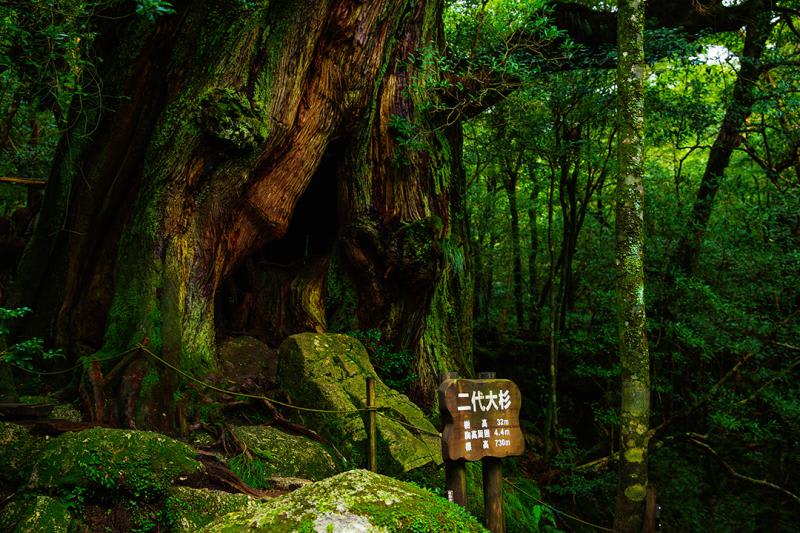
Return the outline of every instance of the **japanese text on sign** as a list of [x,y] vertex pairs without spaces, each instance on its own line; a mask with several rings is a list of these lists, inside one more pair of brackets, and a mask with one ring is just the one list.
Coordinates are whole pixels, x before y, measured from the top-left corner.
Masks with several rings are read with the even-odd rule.
[[440,389],[440,398],[446,423],[443,432],[443,452],[446,458],[474,460],[487,456],[500,457],[520,454],[524,449],[524,438],[519,427],[519,412],[521,405],[521,397],[515,384],[508,380],[489,379],[485,380],[458,380],[445,380]]

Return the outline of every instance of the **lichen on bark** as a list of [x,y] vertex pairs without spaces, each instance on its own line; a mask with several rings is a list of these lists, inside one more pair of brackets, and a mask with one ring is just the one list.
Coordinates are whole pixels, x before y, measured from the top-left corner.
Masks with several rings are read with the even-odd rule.
[[619,485],[613,531],[636,533],[641,532],[647,483],[647,457],[650,393],[649,355],[646,334],[643,260],[644,146],[643,142],[644,108],[643,82],[645,69],[643,40],[644,34],[644,3],[640,0],[618,0],[618,69],[617,73],[619,142],[618,147],[618,175],[616,195],[616,247],[619,348],[621,372],[621,393]]

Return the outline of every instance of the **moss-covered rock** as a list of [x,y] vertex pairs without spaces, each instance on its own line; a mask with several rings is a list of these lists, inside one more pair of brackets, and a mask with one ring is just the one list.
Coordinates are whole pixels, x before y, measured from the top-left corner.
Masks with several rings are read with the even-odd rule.
[[50,418],[66,420],[74,422],[80,422],[84,419],[82,413],[71,404],[59,404],[55,406],[50,415]]
[[181,476],[188,476],[201,470],[202,466],[195,458],[195,451],[187,445],[160,434],[143,431],[94,428],[75,433],[66,433],[48,441],[34,459],[27,488],[51,492],[66,492],[75,487],[83,487],[91,491],[130,496],[136,499],[146,500],[159,497]]
[[19,533],[37,532],[60,533],[65,533],[79,530],[79,523],[74,519],[65,505],[56,499],[46,496],[35,496],[27,495],[15,499],[9,502],[0,513],[0,531]]
[[231,390],[242,388],[248,389],[247,385],[251,383],[251,387],[270,388],[276,384],[277,362],[277,353],[275,349],[268,346],[254,337],[242,336],[227,339],[219,344],[218,355],[220,373],[226,389]]
[[203,532],[220,532],[249,531],[282,533],[296,531],[398,532],[403,531],[454,532],[486,531],[479,523],[462,508],[416,486],[363,470],[354,470],[305,486],[292,493],[267,502],[245,511],[227,515],[208,525]]
[[291,435],[270,426],[242,426],[232,428],[232,432],[253,456],[264,465],[265,469],[270,476],[297,477],[314,480],[319,480],[334,475],[342,470],[327,448],[321,444],[306,437]]
[[186,487],[173,487],[170,491],[165,503],[165,512],[174,533],[193,533],[218,518],[231,512],[244,511],[252,508],[259,502],[255,498],[242,494],[233,494],[222,491],[207,489],[198,489]]
[[12,423],[0,422],[0,493],[5,488],[11,489],[16,487],[27,479],[31,457],[39,445],[38,441],[32,437],[24,427]]
[[377,419],[379,454],[379,466],[382,472],[395,473],[403,472],[431,463],[438,464],[442,462],[439,434],[419,408],[404,395],[386,386],[377,376],[364,347],[355,339],[346,335],[304,333],[291,336],[282,343],[279,350],[278,382],[294,403],[301,406],[340,411],[355,411],[343,413],[296,411],[294,415],[300,418],[304,424],[326,436],[356,467],[365,465],[367,435],[365,427],[366,413],[354,410],[366,408],[366,377],[371,376],[376,380],[376,402],[380,412]]

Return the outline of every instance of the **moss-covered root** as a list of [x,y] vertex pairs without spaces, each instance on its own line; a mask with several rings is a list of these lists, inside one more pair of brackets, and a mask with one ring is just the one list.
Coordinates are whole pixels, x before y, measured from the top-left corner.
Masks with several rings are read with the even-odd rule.
[[247,531],[283,533],[295,531],[329,531],[398,532],[412,531],[461,533],[486,531],[477,520],[460,507],[416,486],[364,470],[354,470],[305,486],[292,493],[243,512],[229,514],[206,527],[203,532],[228,532]]

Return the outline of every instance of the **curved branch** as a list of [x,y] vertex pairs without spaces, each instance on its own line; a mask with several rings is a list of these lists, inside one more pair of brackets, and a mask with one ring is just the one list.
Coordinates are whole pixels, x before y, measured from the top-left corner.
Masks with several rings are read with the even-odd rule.
[[784,488],[768,481],[766,479],[762,480],[741,474],[738,472],[724,460],[719,455],[711,446],[694,438],[689,437],[689,442],[703,449],[717,460],[729,473],[734,478],[753,484],[775,490],[793,499],[796,503],[800,504],[800,497]]

